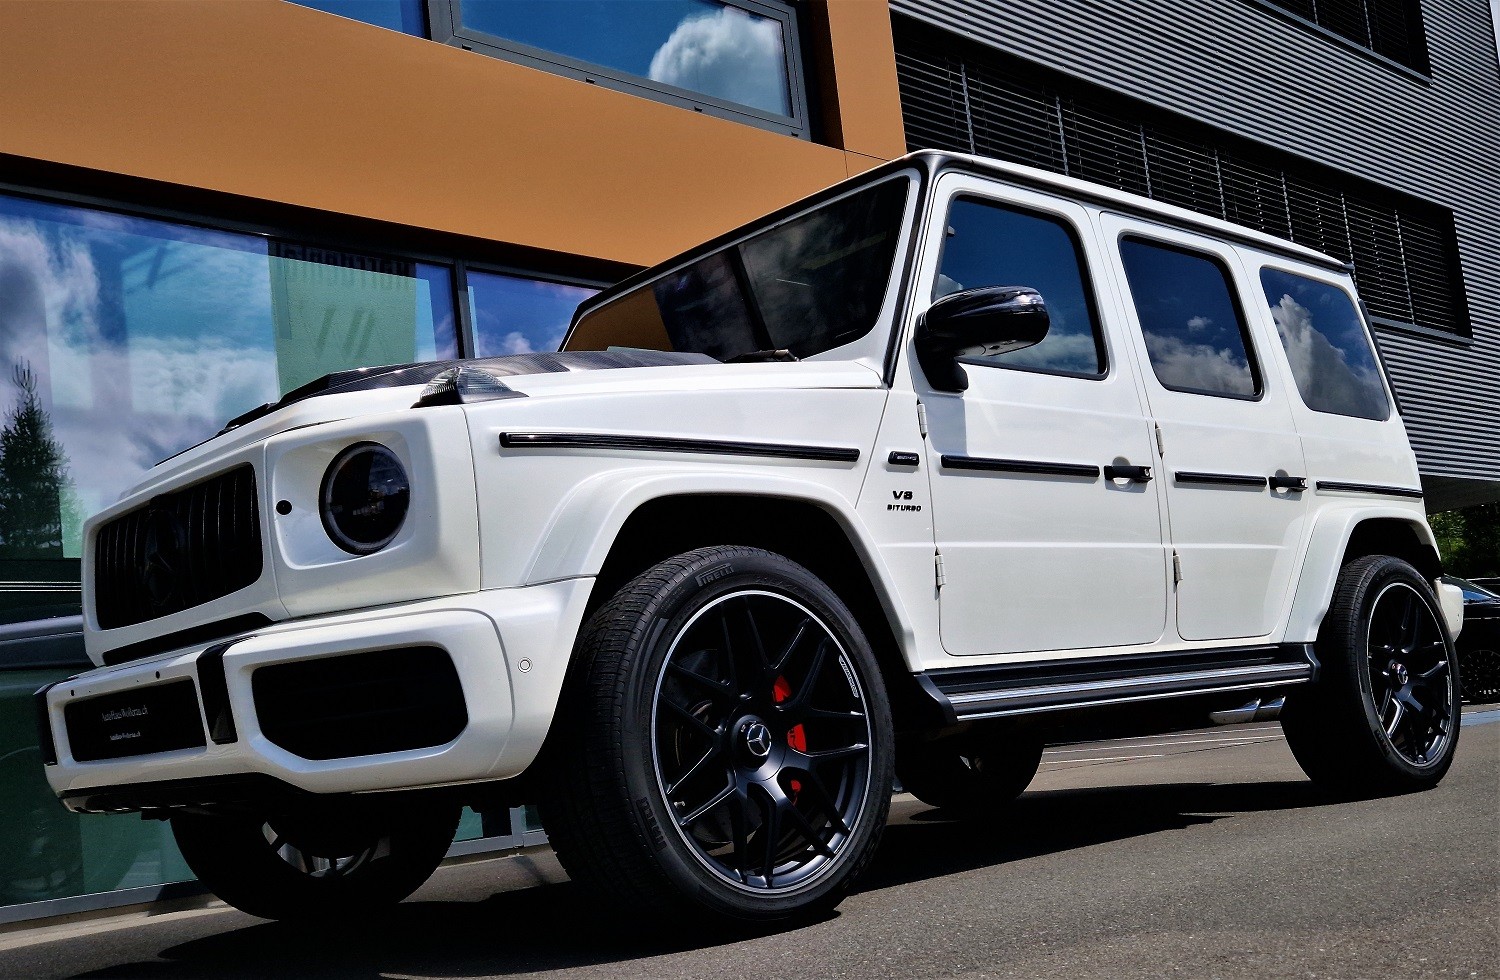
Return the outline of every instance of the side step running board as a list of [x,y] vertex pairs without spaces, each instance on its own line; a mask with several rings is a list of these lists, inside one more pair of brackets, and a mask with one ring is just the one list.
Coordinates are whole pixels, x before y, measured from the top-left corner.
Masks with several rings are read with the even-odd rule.
[[1136,655],[1129,654],[1068,660],[940,669],[916,675],[919,682],[951,723],[1190,695],[1289,686],[1315,680],[1319,668],[1310,644],[1289,644]]

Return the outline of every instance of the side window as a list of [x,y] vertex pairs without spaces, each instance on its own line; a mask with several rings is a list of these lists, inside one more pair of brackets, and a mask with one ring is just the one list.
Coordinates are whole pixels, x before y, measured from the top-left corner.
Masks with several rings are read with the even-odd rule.
[[1047,304],[1051,328],[1042,342],[1030,348],[989,357],[965,358],[966,362],[1077,376],[1102,377],[1107,363],[1091,291],[1085,283],[1086,269],[1078,240],[1070,227],[1061,220],[969,198],[958,198],[950,207],[947,231],[933,299],[962,290],[990,286],[1025,286],[1038,289]]
[[1225,267],[1212,256],[1126,237],[1120,243],[1121,257],[1153,370],[1160,383],[1168,389],[1215,396],[1254,399],[1261,393],[1260,375],[1251,354],[1246,326]]
[[1303,402],[1314,411],[1382,421],[1389,417],[1390,408],[1376,358],[1361,318],[1349,294],[1336,286],[1266,267],[1261,272],[1262,286]]

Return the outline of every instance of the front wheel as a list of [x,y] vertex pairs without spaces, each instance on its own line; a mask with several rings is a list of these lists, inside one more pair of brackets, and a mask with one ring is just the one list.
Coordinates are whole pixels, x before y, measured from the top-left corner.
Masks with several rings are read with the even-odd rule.
[[591,618],[575,646],[576,668],[550,751],[542,815],[557,854],[571,877],[615,903],[637,909],[694,908],[731,920],[771,920],[804,915],[836,904],[873,853],[889,809],[892,757],[890,713],[877,662],[857,622],[837,596],[807,570],[779,555],[741,546],[695,550],[662,562],[629,583]]
[[1366,556],[1343,567],[1317,645],[1323,673],[1316,683],[1289,694],[1281,718],[1288,745],[1311,780],[1343,796],[1373,796],[1435,787],[1451,765],[1460,731],[1458,707],[1459,677],[1454,649],[1430,586],[1410,564],[1390,556]]
[[170,818],[173,834],[183,857],[200,882],[221,899],[247,913],[269,919],[328,919],[372,912],[396,904],[421,886],[441,862],[454,836],[461,811],[455,805],[431,804],[370,812],[352,810],[286,811],[269,814],[219,813],[181,813]]

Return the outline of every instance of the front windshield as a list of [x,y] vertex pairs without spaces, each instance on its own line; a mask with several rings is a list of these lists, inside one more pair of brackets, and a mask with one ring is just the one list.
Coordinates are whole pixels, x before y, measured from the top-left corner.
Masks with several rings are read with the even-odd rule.
[[703,353],[724,361],[763,351],[785,350],[802,359],[849,343],[865,335],[875,325],[889,281],[911,180],[903,177],[877,183],[663,275],[603,305],[577,321],[563,346],[563,350],[601,350],[617,347]]

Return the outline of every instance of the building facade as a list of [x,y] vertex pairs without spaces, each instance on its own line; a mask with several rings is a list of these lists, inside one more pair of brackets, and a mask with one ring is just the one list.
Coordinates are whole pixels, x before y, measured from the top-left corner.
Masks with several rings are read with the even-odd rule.
[[0,393],[0,820],[27,829],[0,845],[0,906],[172,882],[187,874],[158,825],[64,814],[44,791],[32,742],[30,691],[82,666],[78,629],[81,522],[161,459],[211,436],[228,420],[325,373],[353,366],[545,349],[557,342],[575,304],[598,288],[755,216],[907,151],[928,146],[987,154],[1115,185],[1287,236],[1352,261],[1417,450],[1431,510],[1500,498],[1500,63],[1485,0],[1112,0],[1091,4],[966,0],[549,0],[128,0],[20,0],[0,11]]

